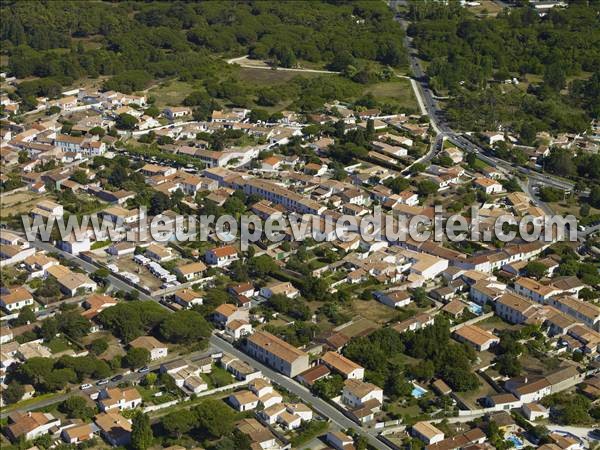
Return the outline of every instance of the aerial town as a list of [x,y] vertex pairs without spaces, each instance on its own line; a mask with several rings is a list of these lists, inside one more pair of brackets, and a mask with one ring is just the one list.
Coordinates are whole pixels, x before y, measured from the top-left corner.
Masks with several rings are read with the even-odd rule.
[[[0,447],[13,450],[81,449],[336,450],[500,450],[511,449],[574,450],[600,448],[600,108],[600,5],[596,2],[546,0],[271,2],[3,2],[0,61],[1,129],[0,210]],[[221,218],[243,223],[249,216],[266,223],[282,223],[275,240],[261,230],[249,241]],[[190,232],[181,219],[212,217],[201,240],[154,232],[161,226]],[[433,236],[434,224],[464,223],[463,239]],[[378,213],[386,220],[373,225],[380,238],[365,237],[362,223]],[[429,239],[392,233],[409,220]],[[361,222],[339,234],[325,225],[347,219]],[[576,225],[552,227],[548,217],[571,216]],[[496,34],[504,36],[503,58],[495,58]],[[561,70],[540,55],[549,49],[560,60]],[[76,219],[82,226],[65,231],[61,224]],[[491,238],[473,238],[475,228]],[[512,230],[510,241],[497,236]]]

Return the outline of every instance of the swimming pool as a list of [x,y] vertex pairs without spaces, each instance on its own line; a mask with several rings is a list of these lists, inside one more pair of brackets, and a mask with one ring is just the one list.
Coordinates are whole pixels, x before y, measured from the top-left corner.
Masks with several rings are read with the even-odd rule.
[[411,392],[411,396],[415,398],[420,398],[428,392],[428,391],[421,387],[413,383],[414,388],[413,389]]
[[483,311],[483,307],[473,302],[469,302],[468,305],[469,310],[474,314],[479,316],[482,315]]
[[519,449],[523,448],[523,442],[521,439],[514,435],[509,435],[506,439],[514,444],[515,449]]

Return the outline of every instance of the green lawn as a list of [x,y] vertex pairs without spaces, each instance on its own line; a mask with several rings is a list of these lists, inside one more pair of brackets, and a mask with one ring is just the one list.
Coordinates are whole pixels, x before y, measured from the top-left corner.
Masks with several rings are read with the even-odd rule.
[[63,337],[57,337],[45,344],[49,348],[52,353],[58,353],[66,351],[72,349],[71,344]]
[[191,83],[179,81],[166,81],[153,88],[148,91],[148,95],[153,97],[157,100],[155,104],[159,109],[168,106],[177,106],[182,104],[183,99],[189,95],[192,91],[201,90],[204,88],[196,87]]
[[418,110],[418,105],[409,79],[401,78],[397,78],[396,80],[376,83],[367,87],[364,92],[365,94],[370,93],[381,103],[388,103],[396,105],[400,107],[416,111]]
[[232,375],[226,370],[218,366],[213,365],[211,374],[205,374],[205,379],[209,385],[209,388],[213,388],[225,386],[233,383],[236,381]]
[[256,85],[265,86],[270,86],[274,84],[288,82],[297,77],[308,78],[322,76],[327,76],[327,74],[320,73],[273,70],[258,69],[242,67],[237,73],[239,80]]

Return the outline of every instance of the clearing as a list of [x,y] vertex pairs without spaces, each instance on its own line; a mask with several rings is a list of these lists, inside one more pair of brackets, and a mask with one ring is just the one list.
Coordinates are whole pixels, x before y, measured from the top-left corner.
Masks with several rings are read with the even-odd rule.
[[203,86],[197,87],[190,83],[179,81],[165,81],[156,86],[151,88],[148,92],[148,96],[153,96],[156,100],[155,105],[160,109],[169,106],[176,106],[181,105],[183,100],[193,91],[204,90]]
[[418,105],[409,79],[404,78],[397,78],[396,80],[376,83],[367,87],[364,92],[365,94],[370,93],[376,98],[378,102],[385,103],[390,103],[398,106],[402,108],[418,111]]

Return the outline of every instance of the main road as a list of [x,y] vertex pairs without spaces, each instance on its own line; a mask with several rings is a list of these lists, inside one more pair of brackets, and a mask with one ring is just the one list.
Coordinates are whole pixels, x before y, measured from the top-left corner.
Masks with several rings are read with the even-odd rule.
[[[405,34],[404,42],[409,58],[410,69],[416,82],[413,86],[420,107],[424,107],[427,114],[430,118],[431,127],[438,137],[446,138],[458,147],[468,152],[476,153],[481,160],[508,173],[518,171],[528,176],[531,180],[543,185],[569,191],[573,190],[575,183],[547,174],[543,174],[521,167],[517,166],[498,158],[487,155],[485,149],[468,139],[461,133],[457,132],[450,127],[444,118],[443,111],[439,105],[434,94],[429,85],[427,78],[420,64],[418,57],[418,52],[411,37]],[[442,146],[434,145],[422,161],[431,159]],[[395,12],[398,5],[406,5],[403,0],[390,0],[389,5]],[[407,29],[408,23],[399,16],[394,19]]]
[[374,447],[380,450],[391,450],[390,446],[379,440],[375,431],[366,429],[347,417],[341,412],[333,406],[324,400],[314,395],[306,388],[295,381],[275,371],[250,357],[219,337],[212,335],[210,342],[211,346],[217,349],[230,354],[245,362],[254,368],[260,371],[271,380],[285,389],[299,397],[305,403],[309,405],[324,417],[328,418],[335,424],[342,429],[346,429],[351,428],[367,438],[368,442]]
[[[217,336],[213,335],[210,340],[210,347],[208,352],[190,354],[184,357],[194,360],[204,357],[212,353],[214,349],[229,353],[259,370],[270,379],[284,388],[298,396],[306,403],[311,405],[319,414],[330,419],[342,429],[353,428],[360,434],[366,437],[371,445],[380,450],[392,450],[388,446],[377,438],[377,433],[362,427],[347,417],[334,407],[325,401],[313,395],[310,391],[293,380],[278,373],[248,356]],[[78,257],[62,251],[50,243],[37,240],[31,243],[38,249],[59,254],[89,273],[96,271],[97,267]],[[77,392],[74,391],[55,396],[32,403],[19,410],[24,411],[29,411],[60,402]],[[138,292],[141,300],[155,301],[159,300],[136,289],[110,274],[107,279],[115,288],[129,292],[134,290]],[[121,380],[109,383],[107,386],[115,385],[121,382],[135,381],[141,378],[140,374],[135,373],[126,376]],[[1,419],[9,413],[4,411],[0,416]],[[165,307],[169,312],[173,310]]]

